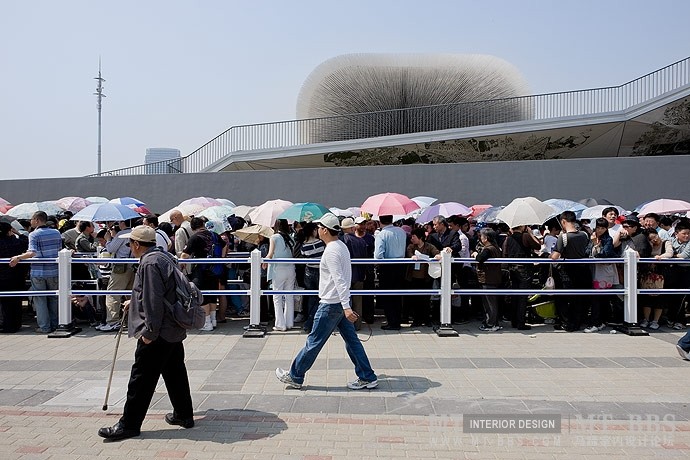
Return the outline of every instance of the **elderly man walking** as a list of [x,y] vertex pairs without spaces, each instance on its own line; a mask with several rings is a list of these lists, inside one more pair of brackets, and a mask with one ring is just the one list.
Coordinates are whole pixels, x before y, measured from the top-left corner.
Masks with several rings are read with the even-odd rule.
[[350,305],[351,263],[350,255],[346,246],[338,237],[341,227],[337,217],[328,212],[318,222],[319,237],[327,244],[320,261],[319,295],[320,301],[311,332],[307,338],[306,344],[293,361],[289,372],[278,367],[275,372],[278,380],[293,388],[300,389],[303,384],[306,372],[311,368],[319,353],[333,332],[337,329],[345,342],[346,350],[355,368],[358,379],[347,384],[348,388],[355,390],[376,388],[378,384],[377,376],[372,369],[365,351],[357,336],[353,323],[359,318]]
[[128,238],[132,256],[141,259],[134,280],[131,301],[125,301],[125,309],[129,310],[128,325],[128,336],[137,338],[137,345],[127,392],[127,397],[121,418],[114,426],[99,429],[98,435],[112,441],[138,436],[161,375],[168,391],[173,410],[164,417],[168,424],[190,428],[194,426],[192,402],[188,377],[184,359],[183,341],[186,337],[186,331],[173,318],[164,301],[175,303],[176,291],[173,259],[156,247],[155,230],[145,225],[135,227],[129,234],[123,234],[118,238]]

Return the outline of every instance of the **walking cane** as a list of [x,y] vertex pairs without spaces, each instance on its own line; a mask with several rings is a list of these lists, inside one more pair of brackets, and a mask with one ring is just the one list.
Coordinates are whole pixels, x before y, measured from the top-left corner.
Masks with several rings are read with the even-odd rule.
[[120,341],[127,314],[128,311],[125,311],[121,323],[121,325],[118,331],[116,339],[116,344],[113,357],[110,373],[106,390],[105,400],[101,410],[106,411],[108,408],[108,402],[111,385],[119,346]]

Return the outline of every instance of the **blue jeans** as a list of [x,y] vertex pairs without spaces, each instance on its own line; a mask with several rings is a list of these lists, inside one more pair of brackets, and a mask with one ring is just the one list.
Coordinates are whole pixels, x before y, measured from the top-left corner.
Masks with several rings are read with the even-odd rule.
[[[45,332],[57,329],[58,323],[58,300],[57,296],[37,296],[32,298],[36,313],[36,317],[39,328]],[[32,290],[36,291],[57,290],[59,285],[57,276],[53,277],[31,277]]]
[[688,331],[677,343],[681,348],[687,352],[690,352],[690,331]]
[[333,304],[320,303],[316,312],[312,329],[305,346],[298,354],[292,363],[290,371],[290,375],[295,382],[302,384],[306,373],[312,366],[322,348],[336,328],[345,342],[346,350],[355,367],[355,373],[361,380],[372,381],[377,379],[376,375],[372,369],[365,351],[357,336],[354,325],[344,315],[341,303]]
[[[319,305],[319,299],[317,295],[303,295],[303,315],[306,317],[302,329],[308,333],[311,332],[316,312]],[[318,268],[306,267],[304,275],[304,286],[306,290],[318,290],[319,286],[320,273]]]

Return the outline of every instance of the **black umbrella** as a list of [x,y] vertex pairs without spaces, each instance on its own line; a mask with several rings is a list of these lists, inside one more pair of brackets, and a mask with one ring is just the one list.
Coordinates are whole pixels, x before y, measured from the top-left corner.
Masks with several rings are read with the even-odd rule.
[[613,203],[608,200],[600,198],[585,198],[578,201],[578,202],[588,207],[591,207],[599,205],[613,205]]

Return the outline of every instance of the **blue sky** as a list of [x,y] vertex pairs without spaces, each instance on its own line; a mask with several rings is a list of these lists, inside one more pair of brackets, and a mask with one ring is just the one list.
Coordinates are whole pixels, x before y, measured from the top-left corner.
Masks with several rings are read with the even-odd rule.
[[178,147],[184,156],[233,125],[259,123],[295,118],[296,99],[303,81],[318,64],[334,56],[353,52],[491,54],[512,63],[524,74],[533,94],[618,85],[690,55],[687,21],[690,16],[690,1],[587,0],[567,1],[374,1],[241,1],[121,0],[114,2],[36,0],[3,2],[0,18],[0,150],[3,160],[0,179],[77,176],[96,173],[97,121],[95,91],[99,55],[102,62],[106,98],[103,105],[103,171],[143,163],[146,147]]

